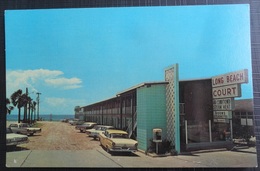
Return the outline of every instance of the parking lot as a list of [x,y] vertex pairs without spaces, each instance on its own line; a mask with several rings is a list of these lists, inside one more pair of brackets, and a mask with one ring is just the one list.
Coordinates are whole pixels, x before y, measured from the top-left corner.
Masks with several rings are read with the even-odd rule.
[[6,154],[6,166],[9,167],[94,167],[101,168],[106,167],[113,168],[117,167],[130,168],[135,167],[146,168],[163,167],[161,168],[190,167],[248,167],[253,168],[257,166],[256,150],[254,147],[248,148],[239,148],[235,151],[219,150],[215,151],[197,152],[182,154],[177,156],[157,157],[152,157],[139,151],[131,155],[125,154],[118,154],[112,155],[108,153],[99,145],[99,141],[94,140],[88,137],[83,133],[81,133],[72,126],[67,123],[57,122],[45,122],[42,127],[42,133],[29,137],[30,142],[24,145],[20,145],[17,149],[8,151]]

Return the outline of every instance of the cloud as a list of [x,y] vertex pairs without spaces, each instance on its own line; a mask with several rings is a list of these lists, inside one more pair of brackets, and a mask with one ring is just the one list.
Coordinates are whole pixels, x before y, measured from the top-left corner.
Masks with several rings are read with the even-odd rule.
[[[74,107],[77,106],[85,105],[87,103],[86,100],[82,99],[78,99],[62,98],[52,97],[44,98],[44,99],[42,103],[42,111],[43,113],[47,113],[51,111],[53,111],[54,112],[53,114],[73,114],[74,112]],[[55,112],[55,111],[59,111],[59,113],[55,113]],[[48,106],[48,108],[47,108],[43,106]],[[47,111],[44,111],[45,110]]]
[[8,95],[12,95],[10,94],[19,89],[20,89],[24,90],[27,86],[31,91],[37,92],[37,90],[41,85],[41,87],[44,85],[51,86],[55,88],[66,89],[73,89],[80,88],[81,86],[82,81],[78,78],[67,78],[63,76],[65,74],[61,71],[57,70],[39,69],[35,69],[37,70],[7,70],[6,75],[7,96]]
[[80,88],[81,86],[80,84],[83,82],[78,78],[52,78],[50,79],[46,79],[45,82],[49,85],[56,87],[63,87],[65,89],[71,89]]

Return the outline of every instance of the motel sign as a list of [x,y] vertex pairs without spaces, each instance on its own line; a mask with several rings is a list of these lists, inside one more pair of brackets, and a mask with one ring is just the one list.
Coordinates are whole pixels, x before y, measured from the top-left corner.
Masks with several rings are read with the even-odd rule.
[[212,91],[213,99],[220,98],[225,98],[236,97],[240,97],[241,95],[241,85],[239,84],[236,84],[232,85],[224,86],[213,88]]
[[243,69],[235,72],[231,72],[226,74],[213,77],[212,78],[212,87],[213,107],[213,116],[214,122],[230,123],[229,122],[229,120],[232,119],[232,110],[234,110],[234,98],[237,97],[241,97],[241,84],[244,83],[248,83],[248,71],[247,69]]
[[216,111],[220,111],[224,110],[229,111],[234,110],[235,105],[234,103],[234,99],[232,98],[227,98],[223,99],[213,99],[213,110]]
[[248,83],[248,71],[249,70],[246,69],[242,70],[234,72],[228,73],[226,74],[213,77],[212,78],[212,87],[217,87],[229,85],[234,84]]

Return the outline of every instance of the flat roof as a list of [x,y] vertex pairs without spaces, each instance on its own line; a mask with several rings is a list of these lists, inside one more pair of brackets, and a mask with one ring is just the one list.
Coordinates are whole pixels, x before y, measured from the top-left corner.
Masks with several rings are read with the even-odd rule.
[[207,80],[211,80],[211,78],[198,78],[194,79],[191,79],[179,80],[179,82],[185,82],[188,81],[186,82],[191,81],[196,81]]
[[97,105],[95,104],[106,102],[104,101],[112,100],[117,98],[115,95],[114,97],[108,98],[94,103],[91,103],[91,104],[80,107],[81,108],[87,107],[93,105]]
[[161,81],[159,82],[147,82],[141,83],[135,86],[129,88],[116,94],[116,96],[120,96],[120,95],[125,93],[136,89],[147,85],[152,85],[163,84],[167,84],[169,83],[165,81]]

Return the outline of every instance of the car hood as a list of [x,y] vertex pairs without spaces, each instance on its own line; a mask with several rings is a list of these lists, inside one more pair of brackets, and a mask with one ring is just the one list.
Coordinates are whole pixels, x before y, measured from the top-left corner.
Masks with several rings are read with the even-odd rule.
[[27,138],[28,136],[14,133],[8,133],[10,134],[6,134],[6,139],[19,138]]
[[137,143],[138,143],[138,142],[132,139],[120,138],[112,138],[111,140],[117,145],[125,145],[129,146],[134,145]]
[[88,132],[93,133],[100,133],[105,131],[92,129],[90,130],[88,130]]
[[27,129],[32,130],[41,130],[41,128],[29,127],[27,127]]

